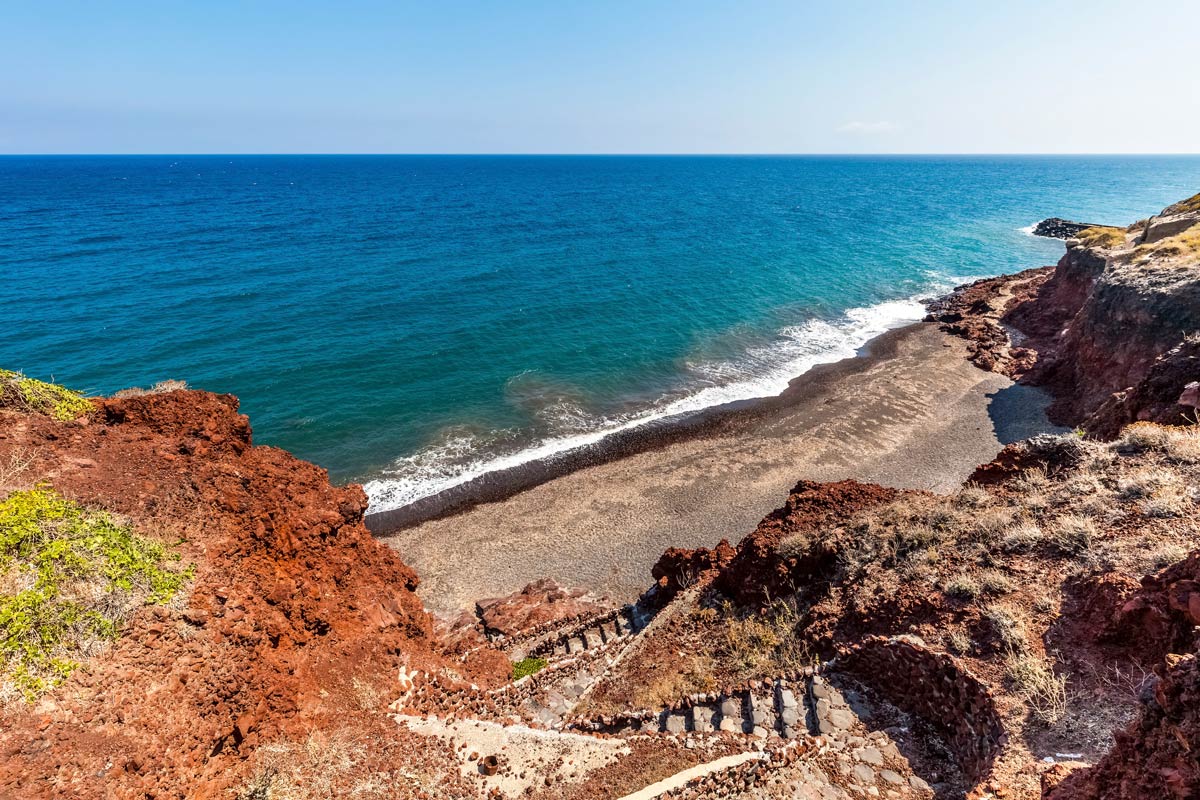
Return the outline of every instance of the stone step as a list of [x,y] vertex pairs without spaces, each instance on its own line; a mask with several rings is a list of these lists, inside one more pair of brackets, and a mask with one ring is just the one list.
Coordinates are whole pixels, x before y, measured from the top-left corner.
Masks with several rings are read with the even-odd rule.
[[764,738],[774,734],[789,740],[811,735],[847,735],[857,722],[857,718],[839,691],[822,678],[818,676],[797,683],[780,680],[760,684],[755,690],[743,689],[724,695],[693,696],[691,704],[665,709],[649,722],[631,720],[620,724],[634,729],[673,733],[695,732],[706,733],[722,731]]
[[547,655],[553,657],[560,657],[577,654],[584,651],[626,639],[641,631],[649,621],[649,616],[643,616],[636,606],[625,606],[611,618],[577,629],[533,649],[530,655]]

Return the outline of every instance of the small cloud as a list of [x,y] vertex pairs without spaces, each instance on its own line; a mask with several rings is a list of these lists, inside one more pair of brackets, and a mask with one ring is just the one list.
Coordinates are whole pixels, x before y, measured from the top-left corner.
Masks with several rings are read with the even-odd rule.
[[860,121],[851,121],[837,128],[837,132],[857,134],[873,134],[890,132],[899,129],[896,123],[889,121],[866,122]]

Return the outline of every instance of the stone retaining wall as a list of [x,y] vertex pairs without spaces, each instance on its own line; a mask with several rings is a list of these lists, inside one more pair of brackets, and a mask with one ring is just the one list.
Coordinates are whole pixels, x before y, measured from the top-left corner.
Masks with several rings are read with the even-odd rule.
[[968,779],[978,782],[987,776],[1006,742],[1007,736],[996,709],[991,689],[948,655],[931,651],[918,641],[904,637],[896,638],[872,637],[837,659],[838,667],[878,692],[897,707],[921,717],[938,729],[955,755],[961,769]]

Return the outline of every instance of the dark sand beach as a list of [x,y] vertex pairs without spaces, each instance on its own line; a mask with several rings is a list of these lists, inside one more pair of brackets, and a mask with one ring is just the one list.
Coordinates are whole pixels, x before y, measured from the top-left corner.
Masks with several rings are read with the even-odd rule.
[[781,502],[798,479],[835,480],[851,477],[897,487],[946,491],[954,488],[1007,443],[1053,428],[1044,418],[1045,396],[1038,390],[1018,385],[1001,375],[981,371],[966,360],[964,343],[939,331],[934,323],[917,323],[873,339],[859,357],[816,368],[796,379],[785,394],[640,433],[550,465],[535,465],[474,487],[475,497],[440,498],[442,515],[416,522],[402,514],[373,516],[369,524],[423,577],[419,592],[430,609],[452,615],[480,598],[513,592],[541,576],[602,592],[620,600],[631,600],[651,584],[650,568],[667,547],[712,546],[724,537],[735,543]]

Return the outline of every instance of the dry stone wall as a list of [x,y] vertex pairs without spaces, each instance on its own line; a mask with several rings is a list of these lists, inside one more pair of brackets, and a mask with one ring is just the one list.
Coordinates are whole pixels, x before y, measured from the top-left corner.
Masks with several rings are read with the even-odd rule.
[[991,689],[948,655],[930,650],[915,640],[904,637],[871,637],[837,660],[838,667],[878,692],[898,708],[921,717],[938,729],[956,756],[960,768],[969,779],[978,782],[987,776],[1006,742],[1007,736],[995,705]]

